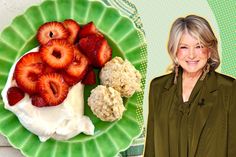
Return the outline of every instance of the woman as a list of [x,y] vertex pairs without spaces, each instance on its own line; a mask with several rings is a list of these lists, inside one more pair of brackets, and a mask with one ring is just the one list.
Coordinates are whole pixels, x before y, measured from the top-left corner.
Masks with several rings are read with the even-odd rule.
[[178,18],[173,24],[170,33],[168,44],[168,51],[174,65],[173,72],[170,74],[156,78],[151,82],[149,94],[149,111],[147,133],[144,157],[236,157],[236,95],[232,97],[233,91],[236,87],[233,78],[215,72],[215,69],[219,66],[220,62],[218,51],[218,42],[209,24],[204,18],[194,15],[190,15],[184,18]]

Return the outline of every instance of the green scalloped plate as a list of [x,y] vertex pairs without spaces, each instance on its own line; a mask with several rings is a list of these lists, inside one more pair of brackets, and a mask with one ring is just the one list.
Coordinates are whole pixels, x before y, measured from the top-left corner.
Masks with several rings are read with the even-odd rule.
[[[8,75],[10,69],[15,60],[16,60],[25,53],[38,45],[35,35],[39,26],[48,21],[63,21],[64,19],[71,18],[77,21],[78,23],[83,24],[93,21],[98,28],[106,37],[113,50],[113,56],[119,56],[127,59],[141,72],[142,78],[142,89],[144,89],[147,59],[146,44],[143,33],[135,27],[134,23],[129,18],[122,16],[120,12],[116,9],[108,6],[100,1],[74,0],[49,0],[43,2],[37,6],[33,6],[28,9],[21,15],[16,17],[11,24],[1,32],[0,37],[0,91],[4,88]],[[130,99],[124,99],[126,110],[121,120],[113,122],[103,122],[94,116],[87,105],[87,99],[91,90],[96,86],[85,86],[85,115],[89,116],[95,125],[95,135],[89,136],[81,134],[67,141],[59,141],[51,139],[43,143],[39,141],[38,137],[27,130],[23,127],[15,115],[9,111],[5,109],[2,98],[0,102],[0,133],[6,136],[12,146],[20,150],[26,157],[85,157],[110,157],[115,156],[121,151],[127,149],[134,139],[141,134],[143,122],[142,110],[143,92],[135,93]]]

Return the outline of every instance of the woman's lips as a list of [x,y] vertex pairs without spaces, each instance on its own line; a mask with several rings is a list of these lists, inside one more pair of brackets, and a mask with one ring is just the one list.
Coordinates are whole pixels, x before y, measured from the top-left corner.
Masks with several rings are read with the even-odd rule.
[[194,65],[198,64],[199,60],[195,61],[186,61],[186,63],[190,65]]

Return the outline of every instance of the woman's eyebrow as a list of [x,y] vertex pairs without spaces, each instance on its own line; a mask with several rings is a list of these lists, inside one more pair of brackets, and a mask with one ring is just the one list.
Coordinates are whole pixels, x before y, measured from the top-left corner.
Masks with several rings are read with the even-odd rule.
[[179,45],[186,46],[188,46],[188,44],[183,43],[179,43]]
[[[185,43],[179,43],[179,46],[181,45],[181,46],[189,46],[188,44]],[[199,42],[195,44],[193,44],[193,46],[197,46],[197,45],[204,45],[201,43]],[[192,46],[190,45],[190,46]]]

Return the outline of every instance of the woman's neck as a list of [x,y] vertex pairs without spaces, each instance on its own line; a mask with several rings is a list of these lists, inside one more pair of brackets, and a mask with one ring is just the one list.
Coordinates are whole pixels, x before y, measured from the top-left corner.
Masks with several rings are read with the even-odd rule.
[[201,75],[202,73],[202,71],[200,71],[196,73],[189,73],[185,71],[183,71],[182,78],[182,97],[184,102],[187,102],[189,99],[192,91],[197,82],[197,81]]
[[195,81],[193,80],[198,80],[202,73],[202,71],[199,71],[195,73],[191,73],[184,71],[183,72],[182,79],[185,80],[190,80]]

